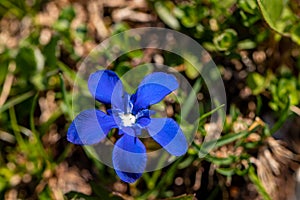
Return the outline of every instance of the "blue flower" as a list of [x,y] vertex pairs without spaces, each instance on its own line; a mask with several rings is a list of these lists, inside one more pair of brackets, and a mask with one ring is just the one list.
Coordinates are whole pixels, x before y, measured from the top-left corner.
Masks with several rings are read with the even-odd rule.
[[122,83],[119,78],[113,71],[107,70],[100,70],[90,75],[88,82],[88,87],[93,97],[100,102],[111,105],[111,109],[108,109],[106,113],[96,109],[83,110],[73,121],[68,129],[67,138],[71,143],[82,145],[91,145],[99,142],[104,139],[112,128],[118,128],[120,137],[115,144],[112,154],[112,158],[113,166],[117,174],[123,181],[131,183],[140,178],[146,167],[147,158],[145,146],[138,137],[143,129],[147,130],[150,136],[167,151],[174,156],[180,156],[186,153],[187,149],[187,141],[178,124],[172,118],[150,118],[154,111],[149,110],[150,106],[159,102],[167,95],[178,88],[178,82],[174,76],[166,73],[159,72],[155,72],[145,77],[140,84],[134,94],[130,95],[124,90]]

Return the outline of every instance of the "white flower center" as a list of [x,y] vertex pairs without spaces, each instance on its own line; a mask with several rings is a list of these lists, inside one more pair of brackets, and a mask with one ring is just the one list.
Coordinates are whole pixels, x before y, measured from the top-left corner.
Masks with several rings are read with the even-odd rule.
[[122,121],[123,125],[123,126],[127,127],[125,126],[130,126],[134,125],[136,121],[136,117],[134,115],[130,114],[122,114],[124,113],[120,114],[120,117]]

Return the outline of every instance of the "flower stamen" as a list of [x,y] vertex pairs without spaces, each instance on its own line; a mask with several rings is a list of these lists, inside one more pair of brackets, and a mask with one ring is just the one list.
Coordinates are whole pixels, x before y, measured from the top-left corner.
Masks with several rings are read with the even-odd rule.
[[130,113],[128,114],[120,113],[119,117],[121,118],[123,125],[124,126],[126,127],[134,125],[136,121],[136,117]]

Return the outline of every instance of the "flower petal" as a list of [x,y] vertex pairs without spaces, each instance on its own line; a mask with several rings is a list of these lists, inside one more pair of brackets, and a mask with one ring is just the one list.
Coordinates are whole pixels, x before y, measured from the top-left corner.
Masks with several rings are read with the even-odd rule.
[[151,113],[152,112],[148,109],[145,109],[137,113],[136,117],[137,117],[136,123],[140,125],[139,126],[143,128],[144,127],[148,125],[151,121],[150,117]]
[[111,128],[115,128],[116,126],[113,117],[110,116],[99,110],[93,109],[82,111],[79,115],[78,114],[71,124],[69,128],[67,134],[67,140],[75,144],[84,145],[91,145],[100,142],[107,135]]
[[[122,96],[123,90],[122,84],[119,78],[115,72],[108,70],[98,70],[90,75],[89,78],[88,83],[88,87],[93,97],[97,100],[105,104],[111,104],[112,94],[113,92],[115,93],[117,92],[121,94],[119,95],[114,95],[117,96]],[[114,89],[117,83],[120,87],[116,90],[114,91]]]
[[118,126],[119,130],[121,130],[122,133],[119,134],[125,133],[125,134],[135,137],[141,135],[142,128],[137,124],[132,125],[134,126]]
[[146,150],[144,145],[137,137],[133,137],[126,134],[125,134],[117,141],[113,150],[113,158],[112,156],[113,164],[114,168],[117,174],[120,178],[122,181],[130,183],[134,182],[139,178],[140,178],[145,169],[146,165],[147,158],[146,154]]
[[151,137],[158,143],[166,150],[171,154],[176,156],[180,156],[186,153],[188,147],[186,139],[182,131],[179,126],[173,119],[169,118],[151,118],[151,122],[147,128],[148,131]]
[[175,76],[161,72],[155,72],[145,77],[140,84],[136,92],[136,93],[131,96],[131,101],[133,104],[133,113],[136,114],[139,110],[147,108],[151,105],[152,105],[159,102],[167,95],[173,91],[178,88],[178,83],[175,77]]

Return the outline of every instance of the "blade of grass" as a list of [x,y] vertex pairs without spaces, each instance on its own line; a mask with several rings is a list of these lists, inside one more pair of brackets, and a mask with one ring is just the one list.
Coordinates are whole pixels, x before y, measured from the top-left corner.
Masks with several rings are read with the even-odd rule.
[[93,161],[95,166],[99,171],[103,171],[104,167],[102,163],[101,164],[100,159],[96,151],[93,146],[89,146],[85,145],[84,147],[83,145],[83,149],[84,149],[87,156]]
[[[148,189],[152,189],[154,188],[156,184],[158,179],[160,176],[162,172],[161,170],[156,170],[152,175],[151,179],[150,179],[148,183],[147,181],[147,185]],[[167,154],[163,154],[160,158],[158,165],[157,164],[157,169],[160,169],[162,166],[164,162],[167,158]]]
[[0,2],[0,6],[1,5],[7,9],[8,10],[9,10],[8,12],[12,13],[16,16],[18,17],[22,17],[24,13],[24,10],[23,10],[15,5],[14,3],[8,0],[1,0]]
[[239,133],[228,134],[216,140],[212,140],[207,142],[202,145],[197,145],[193,143],[193,146],[200,151],[199,152],[198,154],[201,156],[201,155],[205,155],[209,152],[206,150],[210,150],[209,151],[215,148],[217,148],[233,142],[250,134],[248,131],[243,131]]
[[[62,93],[63,101],[64,103],[67,108],[67,114],[70,119],[74,118],[73,117],[71,110],[72,110],[67,97],[67,93],[64,80],[63,75],[62,73],[59,73],[60,83],[60,85]],[[63,152],[57,160],[58,163],[62,162],[69,154],[72,149],[73,145],[69,143],[68,144],[66,148],[65,148]],[[54,119],[50,119],[53,120],[57,118],[57,117],[61,115],[61,112],[58,112],[57,115],[54,116]],[[71,76],[75,79],[73,72],[70,72]],[[85,149],[84,147],[85,151],[87,151],[86,147]]]
[[57,62],[58,66],[62,71],[63,72],[70,78],[73,80],[77,79],[76,78],[76,73],[67,67],[64,63],[60,62]]
[[200,116],[200,120],[199,118],[200,124],[202,121],[203,120],[209,116],[216,112],[220,109],[225,106],[225,104],[221,104],[223,105],[220,105],[216,108]]
[[155,199],[160,194],[165,190],[165,188],[169,186],[171,181],[174,178],[177,167],[181,161],[182,159],[182,157],[181,157],[172,164],[165,175],[161,177],[160,181],[156,185],[156,187],[148,191],[142,195],[136,198],[138,200],[142,200],[146,199],[150,196]]
[[18,146],[24,147],[25,145],[24,141],[21,135],[20,130],[18,125],[16,116],[14,107],[10,107],[9,109],[9,113],[11,125],[13,131],[17,142],[20,145]]
[[199,77],[194,84],[193,86],[193,90],[190,93],[183,107],[182,108],[182,114],[181,112],[182,119],[186,119],[187,116],[193,107],[196,93],[201,89],[202,85],[202,81]]
[[41,135],[44,135],[48,128],[51,124],[55,123],[56,120],[63,114],[61,108],[58,108],[58,109],[54,111],[48,120],[40,125],[39,128],[39,132],[40,130]]
[[261,112],[262,106],[263,104],[262,99],[260,95],[258,95],[257,97],[256,95],[257,103],[256,116],[259,116]]
[[39,95],[39,93],[36,93],[33,99],[32,106],[31,104],[30,117],[30,128],[33,133],[34,133],[36,132],[34,120],[34,112],[36,107],[37,99]]
[[36,108],[37,102],[39,95],[39,93],[37,92],[33,99],[33,100],[30,111],[30,128],[33,134],[33,137],[36,143],[36,147],[38,148],[40,155],[47,161],[51,161],[46,163],[48,164],[53,162],[52,161],[50,157],[46,152],[44,148],[41,140],[37,131],[36,130],[35,126],[34,113]]
[[168,200],[194,200],[195,199],[195,195],[191,194],[189,195],[186,194],[182,195],[175,197],[168,198]]
[[14,98],[9,100],[1,107],[0,108],[0,113],[1,113],[14,106],[28,99],[34,95],[34,92],[32,91],[28,91],[30,92],[25,93]]
[[68,143],[66,147],[65,146],[64,150],[58,158],[56,162],[59,163],[60,163],[65,160],[71,151],[73,146],[71,143]]
[[263,185],[259,179],[256,173],[255,174],[255,170],[253,166],[250,166],[248,175],[250,180],[251,180],[256,187],[258,191],[263,198],[265,200],[271,200],[270,196],[269,195],[266,191]]
[[71,111],[72,110],[70,105],[69,104],[67,97],[67,95],[64,81],[62,73],[59,74],[60,80],[60,85],[62,93],[64,104],[66,105],[67,109],[67,114],[70,119],[74,118],[73,117]]
[[283,111],[284,112],[281,112],[279,119],[277,121],[271,129],[270,131],[272,135],[273,134],[282,127],[282,126],[285,122],[286,120],[289,116],[291,112],[290,111],[290,102],[289,100],[286,106]]
[[[248,134],[250,133],[247,131],[242,131],[242,132],[235,134],[237,133],[231,134],[229,134],[224,136],[218,140],[217,141],[215,145],[216,148],[220,147],[235,141],[236,140],[237,140],[244,137]],[[208,142],[207,145],[209,145]]]
[[220,191],[220,186],[216,186],[212,192],[211,192],[209,196],[206,200],[213,200],[217,199],[218,195],[218,194]]

